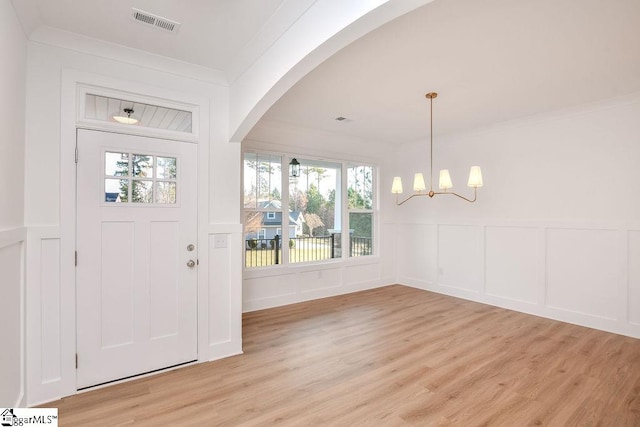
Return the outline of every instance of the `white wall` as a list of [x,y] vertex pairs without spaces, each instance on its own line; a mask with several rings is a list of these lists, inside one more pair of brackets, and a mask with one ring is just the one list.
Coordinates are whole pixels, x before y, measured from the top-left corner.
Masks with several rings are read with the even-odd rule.
[[3,302],[3,308],[0,312],[0,340],[2,347],[0,358],[0,376],[2,383],[0,390],[0,407],[12,407],[22,404],[24,376],[22,361],[24,352],[23,341],[24,333],[23,329],[24,305],[23,266],[25,233],[23,227],[24,159],[25,139],[25,100],[27,41],[10,1],[0,0],[0,50],[2,57],[0,64],[0,142],[0,298]]
[[0,5],[0,51],[3,59],[0,63],[0,92],[2,96],[0,100],[0,184],[0,230],[23,226],[24,152],[24,123],[27,47],[27,41],[12,6],[10,0],[1,0]]
[[[75,309],[73,255],[75,168],[74,164],[76,83],[80,82],[199,106],[200,122],[198,177],[199,259],[199,319],[198,334],[199,362],[241,353],[241,231],[239,209],[240,144],[228,143],[228,87],[217,83],[215,73],[210,79],[202,77],[201,68],[190,72],[188,65],[157,57],[150,60],[143,54],[134,57],[128,49],[83,38],[78,39],[79,50],[73,47],[73,36],[66,34],[62,40],[45,28],[45,35],[34,34],[29,44],[27,91],[26,191],[25,214],[29,242],[27,261],[27,347],[29,356],[27,362],[28,404],[34,404],[49,401],[75,392],[75,320],[73,314]],[[213,236],[224,234],[228,240],[227,248],[213,248]],[[46,41],[64,42],[68,48],[54,46]]]
[[398,282],[421,288],[640,338],[640,199],[636,197],[640,154],[640,93],[628,96],[475,130],[434,137],[434,170],[449,167],[456,191],[470,195],[466,182],[469,166],[482,165],[485,186],[479,190],[478,202],[470,204],[449,196],[415,199],[400,207],[395,206],[389,190],[392,176],[401,174],[406,188],[411,186],[413,171],[428,172],[428,145],[425,141],[397,148],[394,162],[386,163],[384,179],[386,185],[384,209],[395,217],[395,267]]

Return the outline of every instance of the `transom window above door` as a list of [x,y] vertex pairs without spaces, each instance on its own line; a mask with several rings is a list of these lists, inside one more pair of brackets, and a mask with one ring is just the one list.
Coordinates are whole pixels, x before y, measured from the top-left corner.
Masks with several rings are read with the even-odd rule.
[[85,96],[85,102],[84,115],[86,119],[126,124],[130,125],[188,133],[192,133],[192,112],[127,100],[88,93]]
[[104,202],[109,203],[162,204],[176,204],[177,198],[178,165],[176,157],[167,157],[159,155],[105,151],[104,156]]

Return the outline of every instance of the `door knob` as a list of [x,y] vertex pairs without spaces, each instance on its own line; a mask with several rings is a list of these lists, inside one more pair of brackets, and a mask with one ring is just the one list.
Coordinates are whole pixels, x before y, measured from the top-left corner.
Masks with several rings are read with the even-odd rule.
[[187,265],[189,268],[193,268],[196,264],[197,263],[193,260],[189,260],[187,263]]

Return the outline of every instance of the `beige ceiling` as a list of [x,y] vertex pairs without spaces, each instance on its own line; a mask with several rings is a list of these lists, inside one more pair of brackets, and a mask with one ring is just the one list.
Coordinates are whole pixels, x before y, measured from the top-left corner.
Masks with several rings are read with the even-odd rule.
[[[292,125],[361,137],[373,142],[394,144],[425,138],[428,127],[428,105],[423,94],[432,91],[440,93],[434,104],[435,133],[478,127],[640,91],[640,0],[437,0],[383,26],[348,46],[315,69],[283,96],[266,114],[248,138],[263,140],[262,125]],[[334,120],[338,115],[350,119],[340,122]]]
[[[42,26],[51,27],[80,34],[105,41],[142,50],[225,72],[231,82],[278,38],[315,0],[12,0],[28,34]],[[133,7],[180,23],[181,27],[175,35],[134,21],[131,17]]]
[[[423,95],[430,91],[438,91],[434,116],[436,133],[472,128],[640,91],[640,0],[437,0],[377,29],[343,49],[307,75],[271,108],[249,135],[253,139],[273,138],[273,126],[292,126],[346,134],[386,145],[424,138],[427,127],[427,104]],[[43,26],[53,27],[223,71],[231,83],[294,23],[315,0],[12,0],[27,33]],[[130,17],[132,6],[182,23],[178,34],[169,34],[133,21]],[[261,131],[269,123],[271,137]],[[349,118],[341,122],[333,120],[339,115]]]

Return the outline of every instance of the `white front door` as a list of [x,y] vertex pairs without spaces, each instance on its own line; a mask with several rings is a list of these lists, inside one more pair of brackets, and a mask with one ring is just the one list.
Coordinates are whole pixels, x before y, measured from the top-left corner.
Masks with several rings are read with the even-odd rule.
[[89,130],[77,130],[77,257],[76,278],[77,300],[77,385],[79,389],[195,360],[197,356],[197,184],[196,178],[197,144]]

